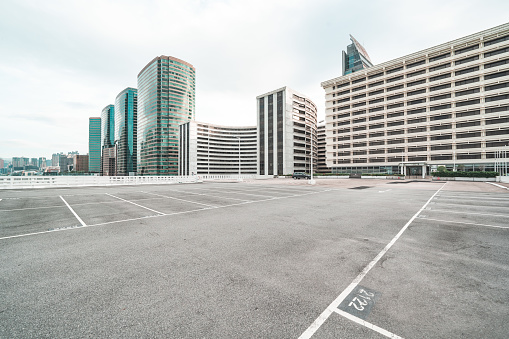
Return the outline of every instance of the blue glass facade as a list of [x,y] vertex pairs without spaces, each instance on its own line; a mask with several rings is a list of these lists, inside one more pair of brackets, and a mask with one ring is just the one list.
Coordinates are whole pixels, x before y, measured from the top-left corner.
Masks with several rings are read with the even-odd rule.
[[114,127],[115,129],[114,120],[115,112],[114,105],[108,105],[102,110],[101,117],[101,144],[102,148],[106,148],[114,146]]
[[114,123],[115,127],[114,136],[115,144],[117,148],[116,170],[118,175],[127,175],[137,172],[137,89],[133,88],[127,88],[118,94],[115,101],[115,114]]
[[345,75],[373,66],[373,65],[365,49],[354,37],[350,35],[351,42],[353,43],[347,46],[347,52],[343,51],[343,75]]
[[191,64],[173,57],[161,56],[153,59],[150,63],[146,65],[138,75],[138,132],[137,136],[138,152],[138,175],[178,175],[179,129],[179,125],[195,118],[195,69]]
[[101,118],[97,117],[90,117],[89,120],[89,172],[96,173],[100,173],[101,146]]

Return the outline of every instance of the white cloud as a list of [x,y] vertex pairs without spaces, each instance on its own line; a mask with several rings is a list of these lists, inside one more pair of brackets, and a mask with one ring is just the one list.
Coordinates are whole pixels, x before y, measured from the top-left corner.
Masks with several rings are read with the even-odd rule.
[[353,2],[330,0],[305,1],[269,0],[249,1],[159,0],[148,1],[92,0],[65,1],[5,0],[0,3],[0,96],[0,156],[50,156],[53,152],[77,150],[88,153],[88,117],[99,116],[102,108],[113,102],[117,94],[126,87],[136,87],[137,73],[157,55],[171,55],[192,63],[197,68],[197,120],[219,124],[255,124],[255,96],[286,85],[311,97],[319,107],[319,117],[323,117],[323,93],[320,82],[339,76],[341,65],[341,51],[349,43],[348,34],[352,34],[365,46],[374,62],[379,63],[506,22],[509,3],[502,1],[430,1],[425,3],[412,1],[375,1]]

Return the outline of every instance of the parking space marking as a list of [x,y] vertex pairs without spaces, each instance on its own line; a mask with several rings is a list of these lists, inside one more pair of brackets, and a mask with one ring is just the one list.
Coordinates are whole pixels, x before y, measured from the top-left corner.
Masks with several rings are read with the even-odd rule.
[[509,229],[509,226],[492,225],[475,223],[465,222],[453,221],[437,219],[424,217],[419,218],[422,220],[427,220],[440,222],[449,223],[462,224],[480,226],[487,227],[500,228],[505,229]]
[[456,211],[448,210],[444,210],[429,208],[425,210],[434,212],[449,213],[458,214],[473,215],[477,215],[492,216],[505,217],[509,218],[509,213],[508,215],[502,214],[498,214],[482,213],[470,212]]
[[226,197],[214,195],[202,193],[198,193],[182,191],[177,191],[177,192],[190,194],[197,195],[213,197],[221,198],[222,199],[226,199],[242,201],[252,201],[250,200],[242,199]]
[[67,202],[62,196],[59,196],[60,198],[65,204],[74,215],[80,223],[82,226],[86,226],[86,225],[83,221],[78,215]]
[[462,197],[454,196],[448,196],[442,195],[437,198],[456,199],[461,199],[462,201],[469,200],[481,201],[488,200],[498,200],[509,201],[509,198],[493,198],[481,197],[483,198],[477,197],[470,197],[460,196]]
[[52,206],[34,207],[22,208],[14,209],[4,210],[0,210],[0,212],[6,212],[17,211],[30,210],[41,209],[56,208],[60,208],[65,206],[59,205],[54,205],[56,206]]
[[298,339],[310,339],[336,309],[347,296],[351,293],[367,274],[378,262],[395,243],[401,236],[408,227],[428,205],[432,200],[444,187],[447,183],[447,182],[442,185],[412,217],[401,229],[396,235],[368,265],[363,269],[346,289],[326,308],[304,332]]
[[[177,212],[165,214],[154,215],[113,221],[84,226],[80,227],[68,228],[62,228],[49,230],[45,231],[22,234],[12,236],[0,237],[0,240],[4,240],[42,234],[71,230],[88,227],[92,227],[105,225],[119,223],[129,221],[134,221],[147,218],[153,218],[167,216],[171,216],[180,214],[184,214],[201,211],[215,209],[220,209],[229,207],[255,203],[264,202],[272,200],[276,200],[293,197],[298,197],[313,194],[321,193],[325,192],[332,191],[332,189],[326,189],[328,190],[319,191],[286,197],[277,197],[260,200],[250,201],[221,206],[205,205],[209,207],[207,207],[193,210]],[[155,194],[153,193],[143,192],[149,194]],[[181,200],[183,199],[173,198],[177,200]],[[196,202],[189,201],[189,202],[196,203]],[[197,203],[203,205],[205,204]]]
[[501,188],[508,190],[509,190],[509,188],[502,185],[490,182],[487,182],[487,183],[495,186]]
[[[221,193],[241,194],[248,195],[264,197],[271,197],[273,196],[254,194],[250,193],[246,193],[243,191],[238,192],[232,191],[221,191]],[[198,193],[194,193],[186,191],[182,191],[174,190],[177,192],[193,194],[200,194]],[[203,190],[212,191],[216,191],[217,193],[217,190],[209,189],[201,189]],[[246,200],[244,199],[237,199],[240,200]],[[236,198],[232,198],[230,199],[234,199]],[[205,195],[204,193],[203,195]],[[246,201],[248,201],[247,199]]]
[[212,208],[216,208],[219,206],[205,204],[203,203],[196,202],[179,198],[172,197],[148,192],[140,191],[140,192],[157,196],[164,198],[172,199],[182,201],[196,204],[206,206]]
[[150,215],[152,216],[147,216],[129,219],[115,221],[96,224],[80,226],[72,227],[64,227],[52,229],[45,231],[35,232],[11,236],[1,237],[0,240],[4,240],[8,239],[24,237],[28,236],[44,234],[56,232],[72,230],[105,225],[107,224],[118,223],[128,221],[133,221],[148,218],[158,217],[162,217],[164,215]]
[[356,323],[368,328],[381,334],[387,337],[392,338],[398,339],[403,339],[403,338],[397,335],[377,326],[357,317],[339,309],[335,309],[334,312]]
[[115,196],[108,193],[105,193],[105,194],[115,198],[129,203],[143,208],[161,215],[165,215],[166,214],[149,208],[138,204],[134,202],[118,197]]

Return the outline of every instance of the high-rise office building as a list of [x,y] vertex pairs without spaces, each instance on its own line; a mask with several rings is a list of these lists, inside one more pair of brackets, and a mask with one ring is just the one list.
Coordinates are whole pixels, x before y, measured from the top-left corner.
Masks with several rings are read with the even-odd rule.
[[502,149],[509,145],[509,23],[499,26],[343,76],[331,79],[322,83],[326,96],[326,114],[327,164],[334,172],[395,173],[423,176],[441,166],[451,169],[476,170],[496,170]]
[[373,65],[366,51],[362,45],[350,34],[350,38],[352,42],[351,44],[347,46],[347,52],[343,51],[342,56],[343,66],[343,70],[342,74],[345,75],[373,66]]
[[287,87],[283,87],[257,97],[257,114],[258,120],[257,124],[258,134],[258,175],[285,175],[297,172],[305,172],[310,173],[313,165],[313,172],[316,171],[317,133],[317,109],[314,103],[307,97]]
[[[99,173],[101,169],[101,117],[90,117],[89,122],[89,172],[94,173]],[[56,166],[54,160],[53,160],[51,165]]]
[[30,161],[29,165],[35,167],[39,167],[38,163],[38,159],[36,158],[31,158]]
[[[101,175],[111,175],[115,175],[115,171],[111,169],[115,168],[114,163],[112,167],[111,160],[115,161],[116,156],[115,143],[115,110],[114,105],[108,105],[101,111]],[[107,169],[107,174],[105,174],[104,169]]]
[[200,175],[211,174],[234,175],[239,174],[256,174],[257,170],[257,130],[256,126],[224,126],[198,122],[192,121],[180,125],[179,175],[189,175],[196,174]]
[[329,173],[330,169],[327,167],[326,160],[326,127],[324,121],[319,121],[317,129],[317,166],[316,173]]
[[179,125],[194,119],[195,109],[195,68],[190,64],[177,58],[166,56],[160,56],[155,58],[144,67],[138,75],[138,124],[137,143],[138,159],[137,166],[139,175],[178,175]]
[[115,102],[115,117],[114,121],[115,127],[115,142],[117,150],[116,159],[116,174],[124,176],[127,175],[135,175],[137,171],[137,89],[133,88],[126,88],[117,95]]
[[113,147],[115,138],[115,124],[114,120],[115,116],[115,110],[114,105],[108,105],[101,111],[101,148]]

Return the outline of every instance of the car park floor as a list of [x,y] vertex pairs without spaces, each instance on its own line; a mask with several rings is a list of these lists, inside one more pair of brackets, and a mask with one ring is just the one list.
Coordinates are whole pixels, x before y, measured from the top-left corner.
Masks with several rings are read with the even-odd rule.
[[366,179],[318,179],[315,186],[307,184],[307,180],[272,179],[241,182],[7,190],[0,192],[0,338],[134,337],[144,338],[382,338],[387,336],[409,338],[506,338],[509,331],[509,189],[482,182],[443,182]]

